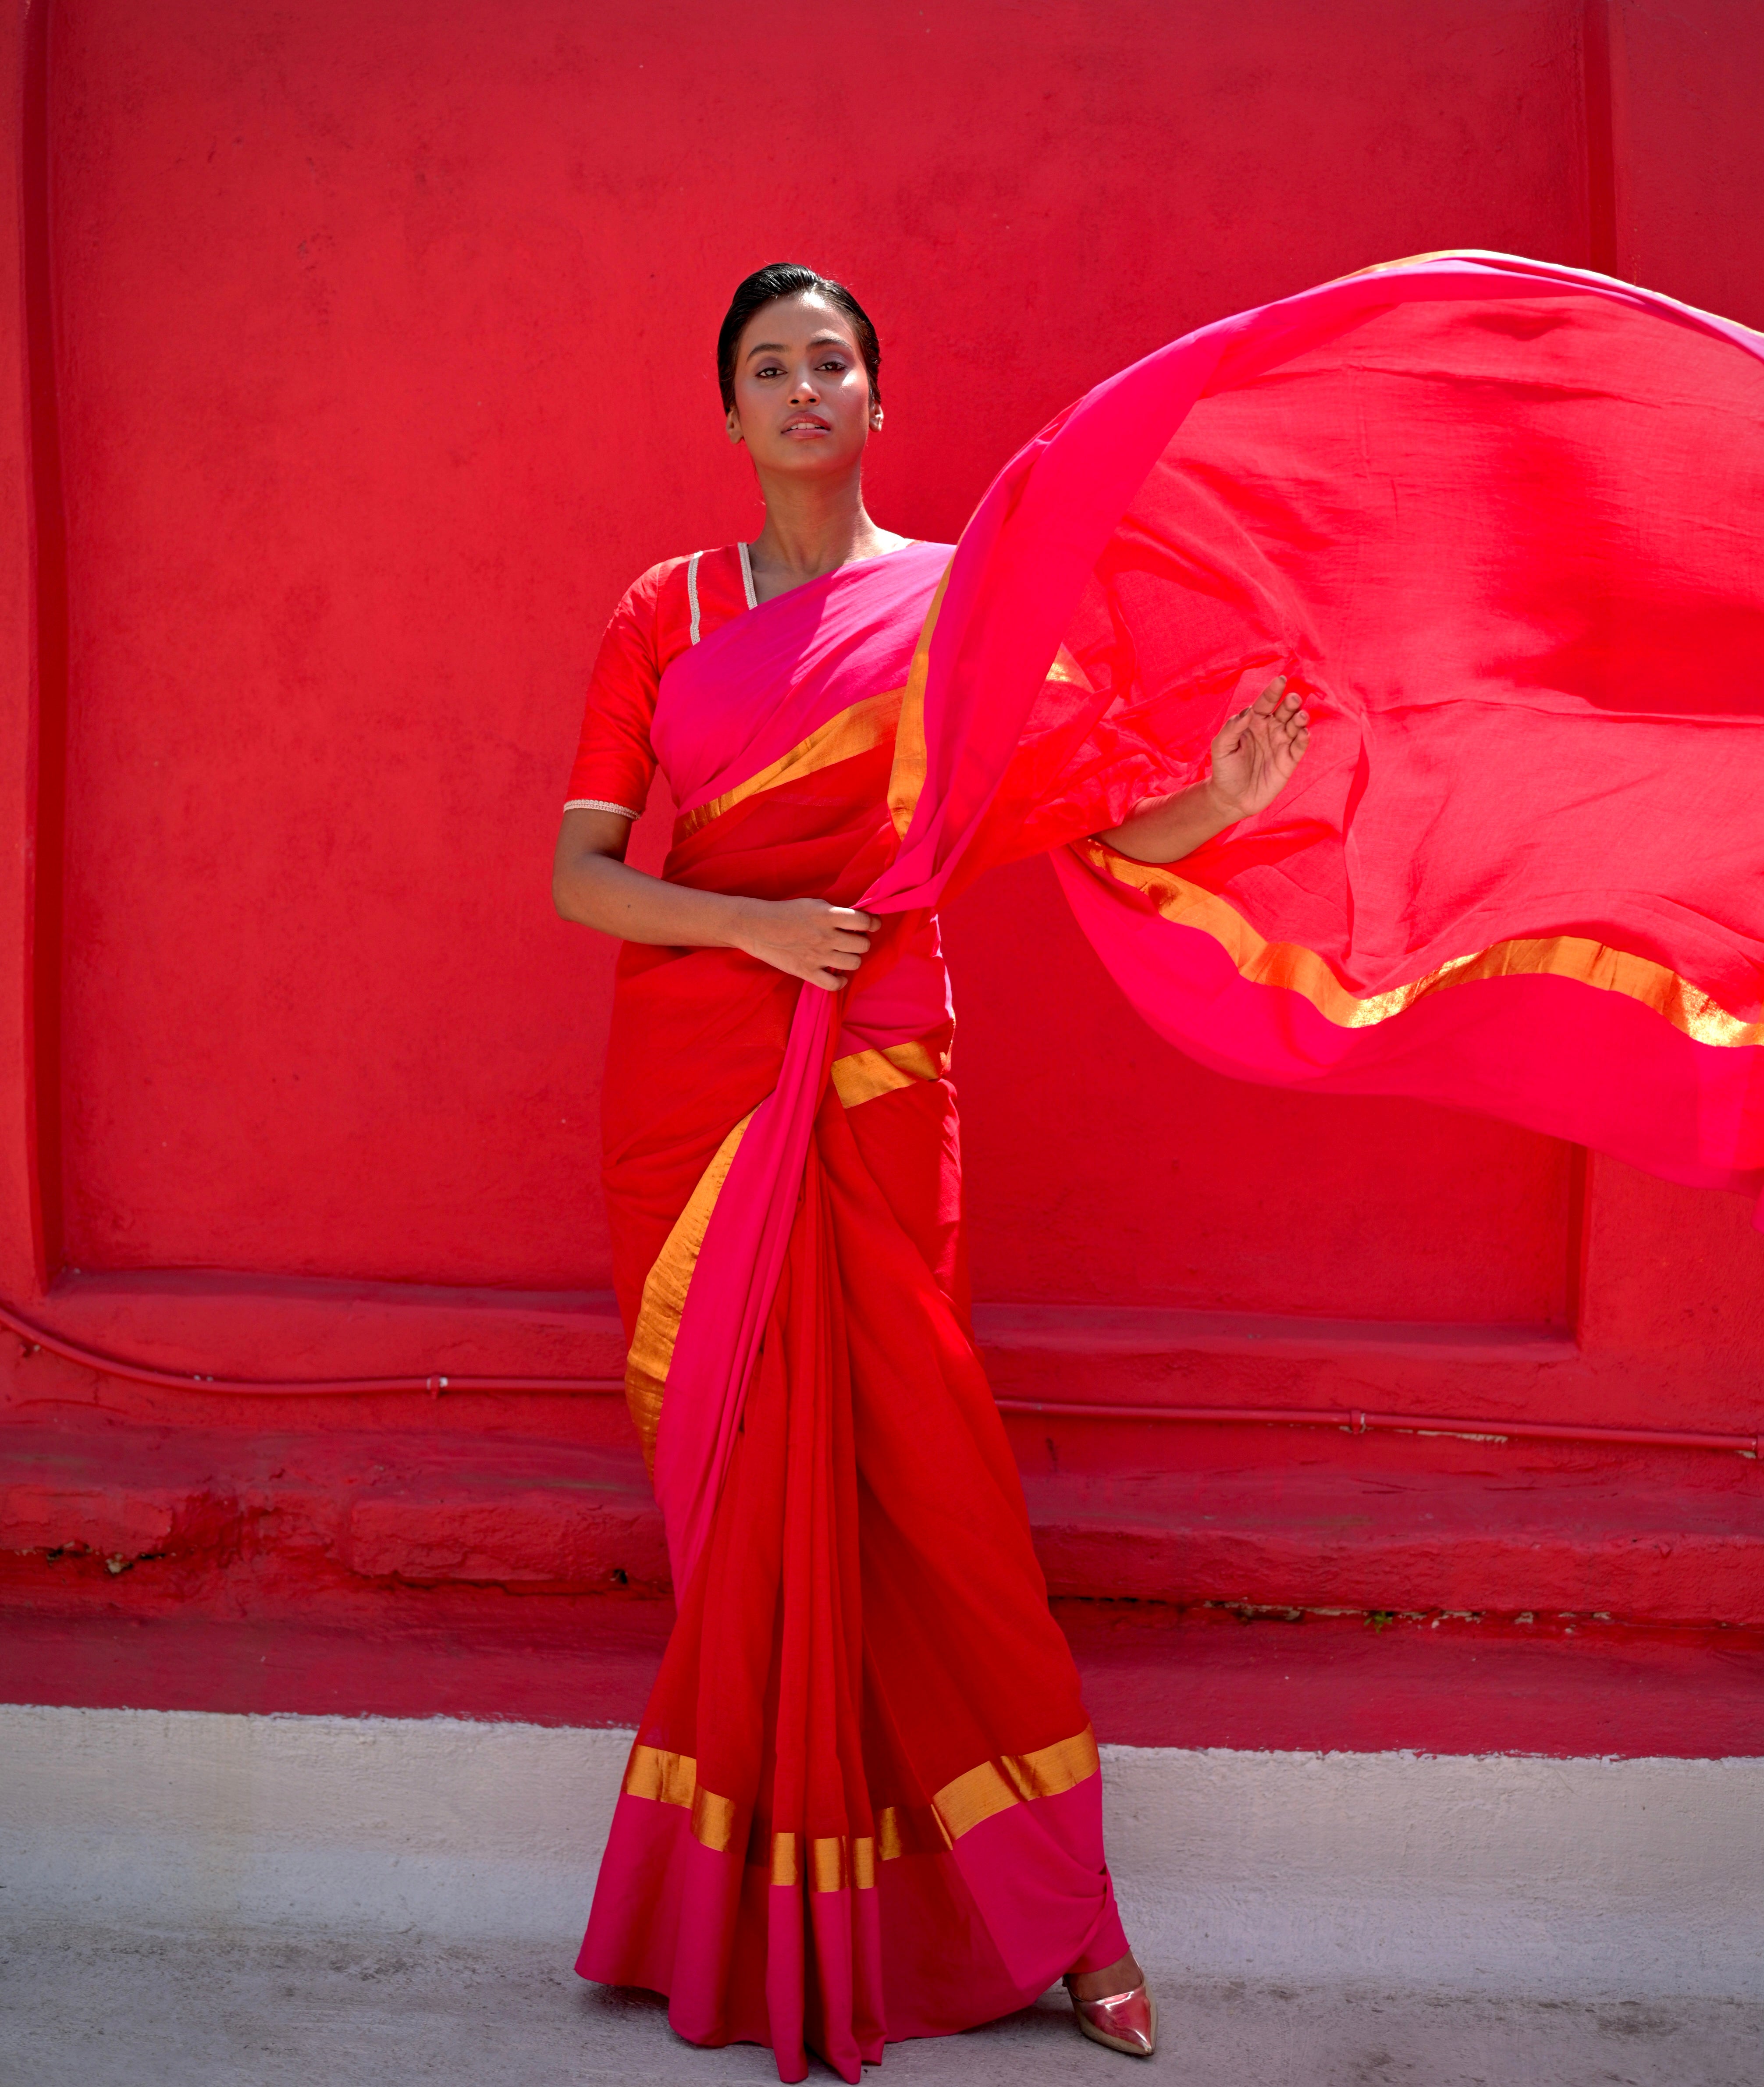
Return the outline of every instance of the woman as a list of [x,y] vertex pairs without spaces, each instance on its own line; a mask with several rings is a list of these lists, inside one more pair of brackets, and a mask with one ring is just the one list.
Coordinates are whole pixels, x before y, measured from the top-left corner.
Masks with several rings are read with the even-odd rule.
[[[949,1005],[934,908],[989,864],[1052,848],[1081,923],[1152,1022],[1211,1063],[1266,1080],[1445,1098],[1601,1145],[1681,1178],[1755,1188],[1764,1154],[1759,1105],[1758,702],[1742,668],[1764,631],[1753,540],[1698,526],[1764,480],[1764,382],[1752,336],[1601,279],[1497,257],[1441,257],[1327,286],[1179,341],[1079,401],[1002,473],[954,552],[878,531],[862,505],[862,454],[882,420],[875,332],[849,292],[805,269],[766,269],[739,288],[718,342],[728,437],[748,446],[768,511],[757,540],[654,568],[620,604],[597,662],[556,863],[559,910],[623,940],[605,1090],[606,1180],[634,1416],[666,1521],[680,1615],[626,1773],[579,1969],[666,1992],[682,2036],[770,2042],[788,2081],[815,2049],[848,2081],[894,2037],[953,2031],[1020,2006],[1063,1974],[1086,2034],[1149,2056],[1156,2013],[1117,1914],[1102,1849],[1096,1750],[1031,1547],[1019,1483],[967,1331]],[[660,879],[621,860],[659,762],[680,812]]]

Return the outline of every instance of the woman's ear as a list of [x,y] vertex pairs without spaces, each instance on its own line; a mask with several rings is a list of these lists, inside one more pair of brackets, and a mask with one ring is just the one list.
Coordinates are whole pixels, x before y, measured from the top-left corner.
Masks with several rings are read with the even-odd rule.
[[726,425],[729,439],[732,443],[739,444],[742,439],[737,416],[733,408],[727,416]]

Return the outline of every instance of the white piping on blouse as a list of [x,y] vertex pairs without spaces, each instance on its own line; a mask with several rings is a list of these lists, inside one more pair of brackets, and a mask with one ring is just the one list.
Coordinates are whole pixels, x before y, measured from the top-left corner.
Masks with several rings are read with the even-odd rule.
[[[699,562],[704,554],[702,551],[693,553],[688,560],[686,579],[690,615],[689,644],[696,645],[701,638],[701,609],[698,582]],[[750,610],[758,605],[748,545],[744,540],[737,544],[746,605]]]
[[[701,609],[698,584],[698,564],[704,554],[702,551],[692,553],[688,561],[686,578],[690,615],[689,643],[697,645],[701,638]],[[581,809],[609,813],[636,821],[641,815],[640,811],[608,800],[580,797],[566,800],[562,809]],[[757,608],[758,603],[748,546],[744,540],[737,544],[747,608]]]

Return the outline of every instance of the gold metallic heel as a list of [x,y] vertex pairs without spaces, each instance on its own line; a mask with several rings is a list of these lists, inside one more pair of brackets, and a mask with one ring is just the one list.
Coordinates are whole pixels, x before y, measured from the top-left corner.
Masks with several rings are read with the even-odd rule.
[[1154,2055],[1156,2045],[1157,2006],[1144,1982],[1127,1992],[1086,2001],[1072,1995],[1077,2025],[1085,2036],[1103,2046],[1125,2054],[1147,2059]]

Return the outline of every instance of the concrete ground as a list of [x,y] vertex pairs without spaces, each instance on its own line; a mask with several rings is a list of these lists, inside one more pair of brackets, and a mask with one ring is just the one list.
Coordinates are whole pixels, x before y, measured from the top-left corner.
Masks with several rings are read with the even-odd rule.
[[[630,1731],[424,1719],[308,1718],[0,1705],[0,2087],[528,2087],[631,2081],[669,2087],[762,2087],[776,2072],[764,2050],[698,2051],[673,2038],[659,2000],[586,1987],[570,1969],[630,1743]],[[1764,1761],[1257,1752],[1111,1746],[1103,1749],[1105,1820],[1122,1912],[1163,2004],[1159,2077],[1202,2087],[1762,2087],[1764,2064]],[[893,2046],[876,2085],[1130,2082],[1137,2063],[1082,2042],[1057,1992],[1032,2009],[963,2037]]]
[[[0,2080],[14,2087],[547,2087],[547,2083],[656,2082],[658,2087],[757,2087],[776,2076],[768,2054],[750,2046],[699,2051],[673,2038],[659,2000],[584,1986],[557,1957],[532,1944],[277,1929],[201,1932],[122,1931],[37,1921],[6,1931],[0,1914]],[[1764,2003],[1698,1999],[1599,2003],[1237,1982],[1181,1984],[1147,1952],[1163,2000],[1161,2074],[1195,2087],[1755,2087],[1764,2071]],[[1135,2063],[1081,2042],[1062,1997],[1053,1994],[1036,2008],[962,2038],[891,2046],[879,2081],[983,2086],[1134,2079]]]

